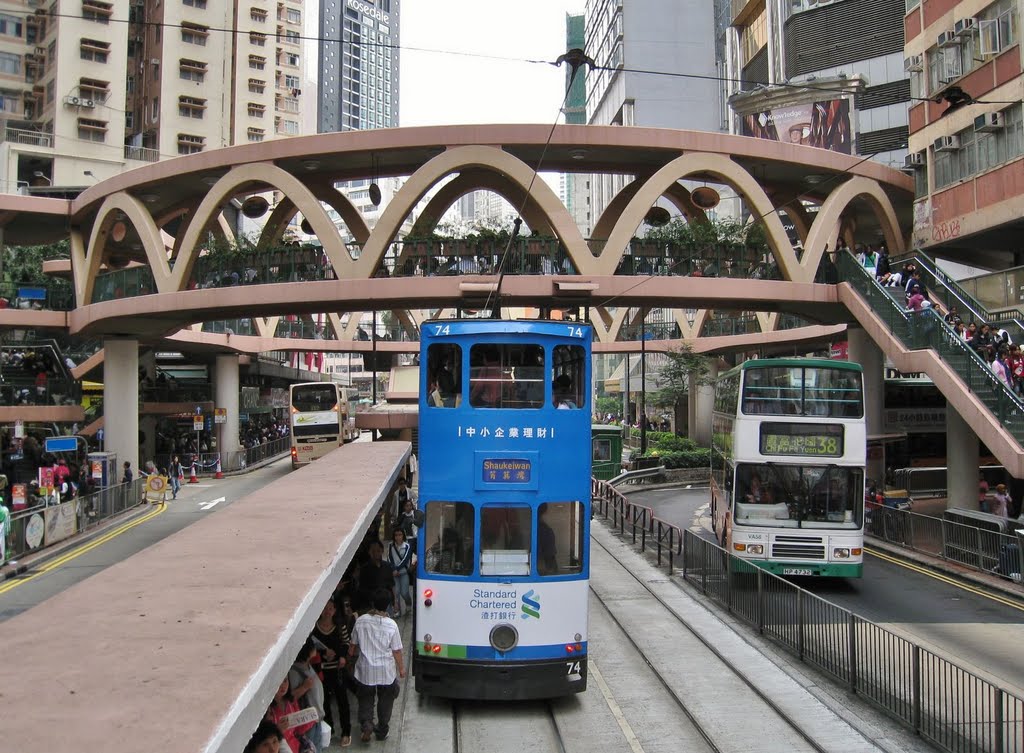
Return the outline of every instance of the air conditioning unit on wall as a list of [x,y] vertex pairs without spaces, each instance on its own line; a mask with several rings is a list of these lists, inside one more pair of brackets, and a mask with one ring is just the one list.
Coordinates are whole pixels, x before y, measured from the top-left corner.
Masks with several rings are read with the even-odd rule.
[[1004,115],[1000,112],[992,112],[977,116],[974,120],[974,128],[975,132],[987,133],[1002,130],[1005,124]]
[[937,152],[945,152],[956,151],[960,149],[960,141],[958,136],[954,135],[947,136],[943,136],[935,140],[933,144],[933,149]]
[[905,58],[904,62],[905,72],[919,72],[923,71],[923,56],[919,54]]
[[953,31],[947,31],[938,35],[937,40],[938,47],[945,48],[960,45],[960,40]]
[[971,17],[969,18],[965,18],[955,22],[953,32],[958,37],[963,37],[972,35],[978,29],[978,23],[976,18]]
[[905,159],[905,168],[911,168],[911,169],[923,167],[926,163],[925,153],[920,152],[908,154]]

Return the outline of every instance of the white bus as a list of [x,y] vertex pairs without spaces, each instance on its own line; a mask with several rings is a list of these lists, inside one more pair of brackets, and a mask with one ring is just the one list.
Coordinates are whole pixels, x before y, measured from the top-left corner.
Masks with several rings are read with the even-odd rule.
[[291,454],[292,468],[297,468],[319,458],[343,443],[348,426],[348,405],[338,384],[328,382],[314,382],[290,385]]
[[750,360],[720,377],[716,387],[712,435],[712,525],[720,543],[730,554],[777,574],[843,577],[861,577],[863,564],[864,484],[866,449],[862,369],[858,364],[832,360],[795,358]]

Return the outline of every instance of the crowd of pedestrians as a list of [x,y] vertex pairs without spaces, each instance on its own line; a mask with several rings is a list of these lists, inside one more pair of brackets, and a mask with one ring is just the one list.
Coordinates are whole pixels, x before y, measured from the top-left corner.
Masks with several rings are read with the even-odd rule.
[[[75,404],[75,399],[67,390],[67,382],[58,360],[59,356],[50,348],[8,348],[0,349],[0,405],[28,405]],[[68,359],[70,368],[74,368],[74,363]],[[61,389],[54,389],[59,384]]]
[[[341,747],[350,747],[355,733],[362,742],[387,740],[393,708],[406,669],[398,619],[410,612],[412,601],[410,581],[415,569],[415,538],[423,522],[423,513],[417,508],[415,494],[403,477],[388,506],[369,527],[356,554],[278,688],[264,718],[245,750],[249,753],[321,753],[333,738],[340,738]],[[390,542],[385,546],[381,535],[390,532]],[[355,722],[351,715],[355,704]]]

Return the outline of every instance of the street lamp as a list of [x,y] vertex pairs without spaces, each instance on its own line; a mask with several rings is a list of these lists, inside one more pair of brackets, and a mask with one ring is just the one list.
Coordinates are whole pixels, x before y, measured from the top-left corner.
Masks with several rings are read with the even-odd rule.
[[46,180],[48,185],[52,186],[52,181],[46,174],[41,171],[34,171],[33,176],[36,178],[40,178]]
[[641,327],[641,380],[640,411],[641,455],[645,454],[647,450],[646,392],[646,312],[642,312]]

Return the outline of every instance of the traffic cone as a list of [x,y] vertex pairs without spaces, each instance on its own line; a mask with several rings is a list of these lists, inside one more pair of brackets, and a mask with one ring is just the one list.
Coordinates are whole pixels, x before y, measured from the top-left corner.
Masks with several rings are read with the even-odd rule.
[[200,482],[199,481],[197,474],[196,460],[194,458],[191,467],[189,482],[191,484]]
[[222,479],[223,477],[220,458],[219,459],[219,455],[216,462],[215,479]]

